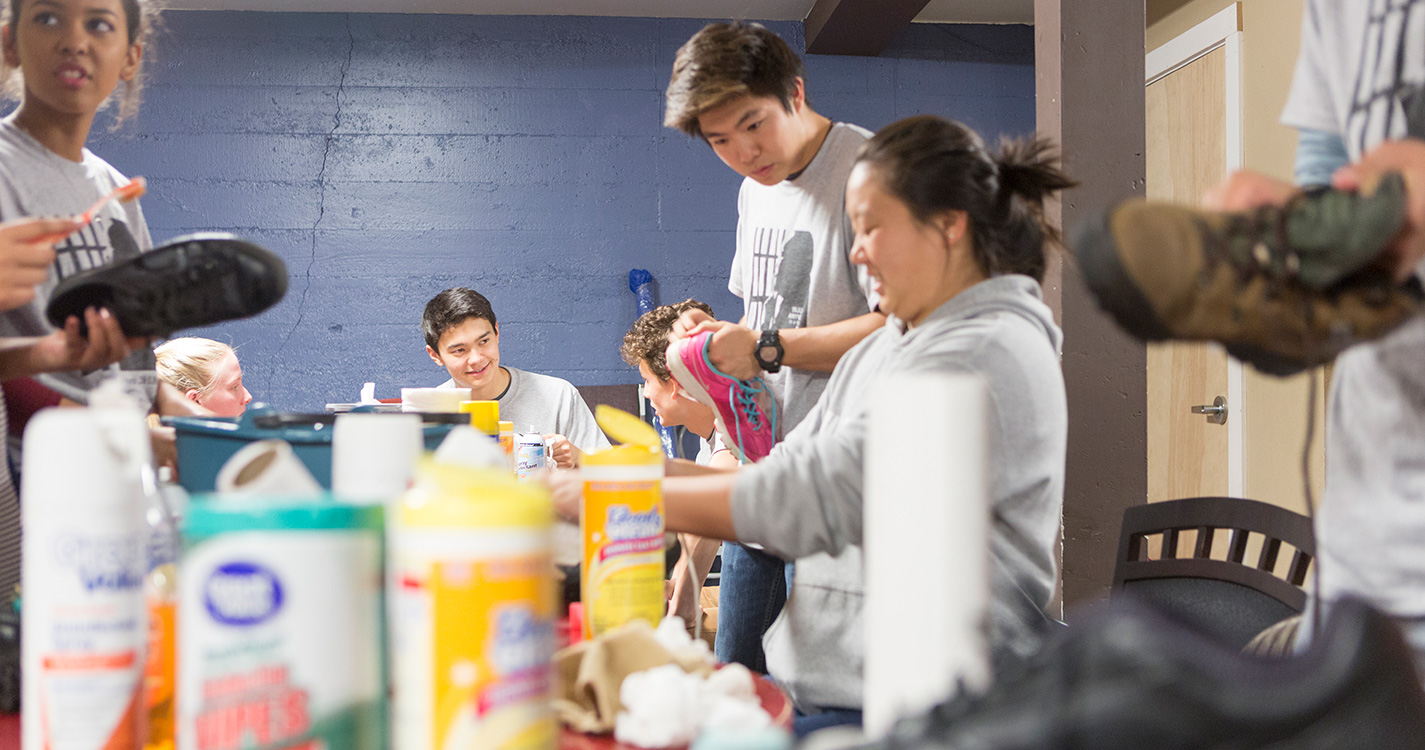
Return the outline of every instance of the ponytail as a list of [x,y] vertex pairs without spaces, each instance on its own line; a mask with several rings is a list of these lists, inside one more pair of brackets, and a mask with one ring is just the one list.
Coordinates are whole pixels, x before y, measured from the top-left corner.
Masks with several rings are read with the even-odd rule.
[[989,153],[980,137],[966,126],[939,117],[924,115],[903,119],[884,128],[862,147],[857,161],[871,164],[886,187],[907,206],[919,221],[925,222],[946,211],[964,211],[968,217],[976,260],[987,275],[1024,274],[1042,282],[1046,264],[1045,245],[1060,243],[1059,231],[1045,222],[1043,204],[1052,194],[1077,184],[1057,167],[1054,145],[1045,138],[1002,139],[994,155]]
[[997,169],[999,182],[996,199],[1001,208],[996,213],[1001,220],[982,224],[972,221],[978,245],[986,249],[977,253],[989,273],[1022,273],[1042,282],[1049,248],[1059,248],[1062,243],[1061,232],[1045,219],[1044,201],[1056,192],[1075,186],[1074,182],[1056,166],[1057,158],[1053,144],[1044,138],[1003,138],[993,159]]

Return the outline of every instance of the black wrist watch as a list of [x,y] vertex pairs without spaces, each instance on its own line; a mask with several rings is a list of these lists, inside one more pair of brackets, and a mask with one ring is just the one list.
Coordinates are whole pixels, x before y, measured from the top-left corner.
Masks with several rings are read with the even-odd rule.
[[754,355],[761,369],[769,373],[776,373],[780,371],[784,353],[784,349],[778,330],[762,330]]

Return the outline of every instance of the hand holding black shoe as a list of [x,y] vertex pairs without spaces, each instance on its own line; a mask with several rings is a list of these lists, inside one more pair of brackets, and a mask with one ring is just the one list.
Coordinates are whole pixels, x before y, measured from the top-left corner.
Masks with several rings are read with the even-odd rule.
[[1381,259],[1407,226],[1407,190],[1400,174],[1388,174],[1369,193],[1332,189],[1299,194],[1282,206],[1267,205],[1243,212],[1216,212],[1169,204],[1136,200],[1123,203],[1075,230],[1072,244],[1082,275],[1101,306],[1127,331],[1144,340],[1220,341],[1232,355],[1265,372],[1284,376],[1327,362],[1348,346],[1385,335],[1425,307],[1425,294],[1414,279],[1399,285]]
[[857,750],[1245,750],[1404,750],[1425,747],[1425,697],[1415,671],[1412,652],[1391,620],[1356,599],[1338,602],[1319,639],[1305,653],[1281,660],[1247,657],[1130,600],[1119,599],[1073,624],[1034,657],[1002,676],[985,696],[957,698],[919,717],[899,722],[888,737]]
[[251,316],[274,306],[284,295],[288,284],[284,261],[266,249],[226,233],[207,233],[184,236],[146,253],[72,276],[60,282],[52,293],[45,313],[52,324],[62,328],[72,315],[82,320],[86,309],[108,309],[126,336],[147,338],[166,336],[176,331]]

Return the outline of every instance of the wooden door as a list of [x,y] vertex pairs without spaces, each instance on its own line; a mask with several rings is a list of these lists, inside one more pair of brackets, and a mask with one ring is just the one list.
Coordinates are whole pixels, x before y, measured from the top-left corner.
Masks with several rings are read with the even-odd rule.
[[[1216,398],[1228,395],[1228,357],[1217,345],[1170,343],[1149,346],[1147,357],[1147,419],[1148,501],[1229,494],[1229,425],[1210,422],[1202,415],[1190,413],[1193,406],[1213,404]],[[1227,52],[1221,46],[1147,85],[1146,191],[1149,199],[1197,204],[1205,190],[1226,178],[1227,127]],[[1229,423],[1234,405],[1227,403]]]

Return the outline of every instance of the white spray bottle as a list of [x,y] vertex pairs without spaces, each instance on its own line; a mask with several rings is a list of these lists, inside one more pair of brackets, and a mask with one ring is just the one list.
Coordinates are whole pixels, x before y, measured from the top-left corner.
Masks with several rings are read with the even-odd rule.
[[150,443],[142,412],[114,380],[92,393],[90,408],[47,408],[30,421],[24,436],[22,515],[24,527],[22,625],[22,747],[27,750],[64,747],[79,750],[137,750],[142,747],[145,649],[148,634],[143,586],[147,565],[144,481],[152,476]]

